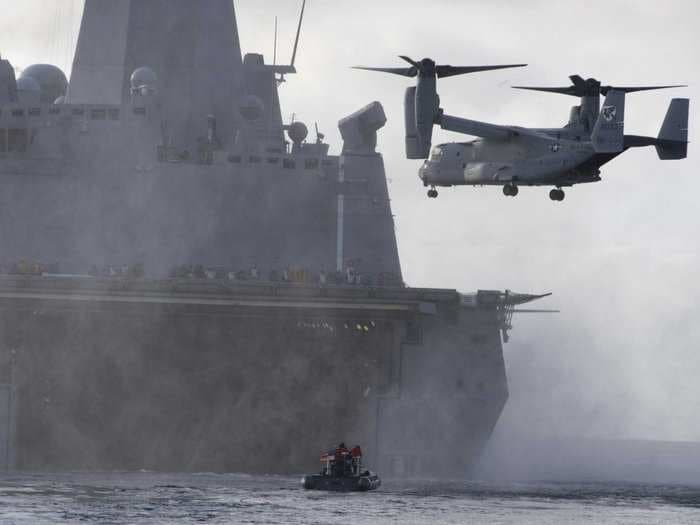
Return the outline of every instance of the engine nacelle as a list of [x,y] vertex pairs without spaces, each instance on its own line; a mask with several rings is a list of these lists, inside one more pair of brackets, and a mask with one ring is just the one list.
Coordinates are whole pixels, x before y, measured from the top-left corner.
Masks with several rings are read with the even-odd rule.
[[419,78],[418,85],[407,89],[405,99],[406,155],[408,159],[425,159],[429,157],[431,148],[433,127],[439,114],[439,97],[436,91],[436,83],[434,78],[424,78]]

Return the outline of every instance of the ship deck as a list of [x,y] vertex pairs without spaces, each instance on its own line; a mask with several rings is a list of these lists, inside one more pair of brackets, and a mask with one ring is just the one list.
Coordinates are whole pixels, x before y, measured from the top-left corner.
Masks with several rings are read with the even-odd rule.
[[444,308],[451,309],[459,307],[461,295],[455,290],[419,288],[318,285],[272,282],[243,282],[201,279],[137,280],[118,278],[57,277],[23,276],[0,276],[0,302],[17,301],[75,303],[83,303],[151,305],[180,305],[184,306],[283,309],[317,309],[327,311],[348,311],[397,312],[431,315]]

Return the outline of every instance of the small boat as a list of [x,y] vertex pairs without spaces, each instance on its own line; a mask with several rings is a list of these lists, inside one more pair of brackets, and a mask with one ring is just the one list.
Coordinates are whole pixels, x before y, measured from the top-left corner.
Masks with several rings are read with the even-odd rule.
[[322,468],[320,474],[307,475],[302,478],[303,489],[312,490],[337,491],[342,492],[359,491],[363,492],[378,489],[381,485],[381,481],[378,475],[364,468],[362,462],[362,450],[358,445],[349,451],[342,442],[337,448],[321,455]]

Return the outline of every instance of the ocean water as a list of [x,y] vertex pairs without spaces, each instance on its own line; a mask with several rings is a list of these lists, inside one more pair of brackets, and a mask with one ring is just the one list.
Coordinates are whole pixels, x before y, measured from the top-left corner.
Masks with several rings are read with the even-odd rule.
[[696,524],[700,523],[700,486],[656,485],[621,483],[551,483],[537,482],[510,484],[386,480],[382,488],[376,492],[343,494],[306,491],[300,487],[299,479],[290,477],[200,474],[111,473],[107,474],[68,474],[0,475],[0,525],[83,524],[184,524],[197,523],[220,524],[432,524],[582,524]]

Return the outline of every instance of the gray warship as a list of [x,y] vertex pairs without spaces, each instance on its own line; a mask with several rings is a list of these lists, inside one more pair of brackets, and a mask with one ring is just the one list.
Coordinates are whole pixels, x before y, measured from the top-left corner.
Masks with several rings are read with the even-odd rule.
[[296,72],[294,66],[267,65],[261,54],[242,55],[232,0],[86,0],[70,81],[54,66],[38,63],[17,76],[8,60],[0,61],[0,468],[22,470],[147,470],[287,473],[307,471],[321,446],[341,438],[364,444],[369,462],[386,475],[463,475],[478,458],[509,396],[502,348],[515,308],[537,296],[485,290],[464,294],[455,290],[417,289],[404,285],[382,155],[376,152],[376,136],[387,120],[377,101],[340,120],[342,153],[332,156],[322,134],[310,138],[306,124],[283,120],[278,93],[281,79]]

